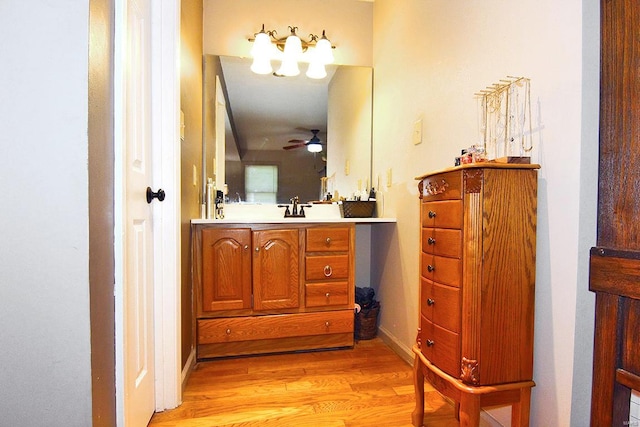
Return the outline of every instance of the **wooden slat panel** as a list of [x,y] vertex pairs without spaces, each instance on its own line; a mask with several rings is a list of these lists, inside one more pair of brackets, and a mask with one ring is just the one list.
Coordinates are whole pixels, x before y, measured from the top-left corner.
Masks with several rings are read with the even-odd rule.
[[632,257],[622,257],[623,252],[613,252],[616,256],[607,256],[610,250],[602,248],[592,248],[590,259],[590,280],[589,287],[591,291],[626,295],[633,298],[640,299],[640,260]]

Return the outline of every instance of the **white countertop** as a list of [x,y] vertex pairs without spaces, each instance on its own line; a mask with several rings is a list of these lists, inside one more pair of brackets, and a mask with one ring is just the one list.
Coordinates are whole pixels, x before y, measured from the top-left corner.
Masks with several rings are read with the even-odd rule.
[[192,219],[191,224],[253,224],[257,223],[266,224],[306,223],[354,223],[358,224],[381,223],[397,223],[397,218],[329,218],[325,219],[319,218],[295,218],[247,219],[240,219],[227,218],[223,219]]
[[305,214],[305,218],[295,217],[290,217],[284,218],[284,209],[272,204],[241,204],[234,203],[230,204],[226,204],[224,209],[225,219],[192,219],[191,224],[245,224],[266,223],[275,224],[298,223],[354,223],[358,224],[379,223],[393,223],[397,222],[396,218],[342,218],[338,204],[315,204],[304,209]]

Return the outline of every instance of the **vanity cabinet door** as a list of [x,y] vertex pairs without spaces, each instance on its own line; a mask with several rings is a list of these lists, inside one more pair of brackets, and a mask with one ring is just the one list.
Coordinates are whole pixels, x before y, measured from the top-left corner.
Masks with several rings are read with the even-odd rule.
[[253,232],[254,257],[253,264],[254,310],[265,310],[291,308],[299,308],[299,235],[297,229],[279,229],[277,230],[258,230]]
[[251,309],[251,229],[243,229],[207,228],[202,231],[202,277],[200,309],[204,313],[213,311],[247,309]]

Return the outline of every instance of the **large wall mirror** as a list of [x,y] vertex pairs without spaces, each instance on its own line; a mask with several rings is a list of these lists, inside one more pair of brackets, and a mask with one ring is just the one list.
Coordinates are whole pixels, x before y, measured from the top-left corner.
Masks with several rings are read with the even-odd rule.
[[[355,191],[368,189],[371,182],[372,71],[371,67],[335,66],[327,67],[328,77],[316,81],[305,76],[304,69],[297,77],[281,77],[255,74],[250,70],[251,60],[244,58],[204,55],[203,136],[203,183],[209,177],[213,178],[220,189],[226,183],[228,202],[265,202],[288,203],[291,197],[298,196],[302,202],[321,200],[329,193],[349,198]],[[310,152],[307,147],[315,132],[322,145],[322,152]],[[258,177],[258,191],[246,193],[247,177]],[[269,193],[270,187],[274,192],[273,199],[261,197],[260,192]]]

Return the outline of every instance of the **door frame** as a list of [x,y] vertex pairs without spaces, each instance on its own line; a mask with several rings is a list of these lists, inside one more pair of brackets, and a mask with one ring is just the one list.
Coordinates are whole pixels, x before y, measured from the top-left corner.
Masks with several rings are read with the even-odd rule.
[[[151,87],[152,107],[151,116],[152,140],[153,188],[162,188],[168,196],[164,201],[153,205],[154,263],[154,342],[155,364],[155,407],[157,411],[175,408],[181,403],[182,396],[180,343],[181,337],[180,313],[181,309],[180,286],[181,281],[180,260],[180,150],[179,121],[180,83],[179,79],[180,13],[180,0],[154,0],[152,4],[151,31],[152,35],[151,56]],[[122,61],[124,49],[122,37],[124,0],[115,0],[114,5],[115,11],[114,62],[114,236],[115,272],[114,295],[115,302],[116,408],[117,426],[124,426],[123,311],[123,187],[122,82],[118,68]]]
[[154,0],[152,14],[152,104],[159,107],[152,112],[152,142],[161,148],[152,152],[154,183],[165,190],[167,197],[163,202],[155,204],[154,218],[159,218],[154,223],[154,291],[156,378],[156,411],[176,408],[182,401],[181,348],[181,243],[180,234],[181,228],[180,155],[181,151],[180,140],[180,0]]

